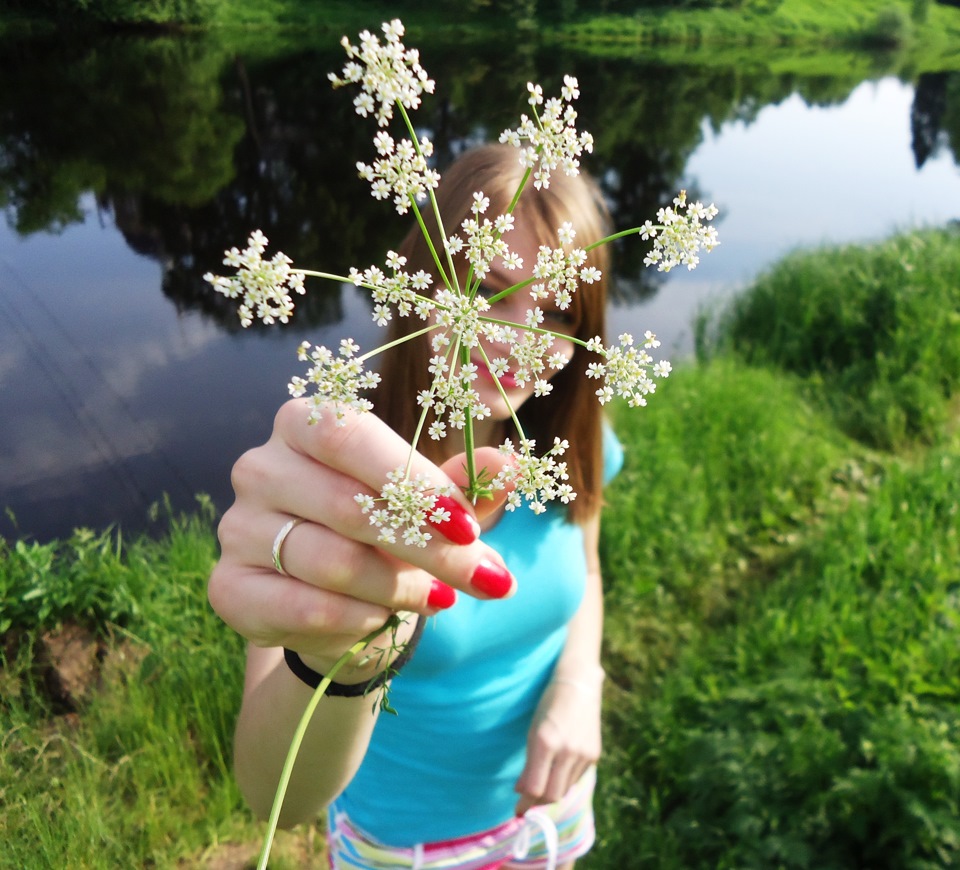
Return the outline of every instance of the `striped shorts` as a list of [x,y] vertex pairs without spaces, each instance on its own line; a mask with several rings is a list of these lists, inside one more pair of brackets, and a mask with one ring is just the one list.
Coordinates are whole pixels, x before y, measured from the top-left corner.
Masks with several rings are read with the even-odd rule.
[[343,812],[328,812],[328,857],[331,870],[497,870],[511,868],[526,870],[549,870],[584,855],[593,845],[595,835],[592,802],[596,771],[592,767],[563,798],[555,803],[532,808],[521,818],[514,818],[490,830],[458,839],[405,847],[392,847],[378,842],[354,826]]

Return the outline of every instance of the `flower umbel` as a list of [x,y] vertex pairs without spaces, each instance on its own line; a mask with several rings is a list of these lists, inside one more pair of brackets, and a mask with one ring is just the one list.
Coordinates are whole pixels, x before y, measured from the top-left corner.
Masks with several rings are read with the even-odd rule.
[[415,49],[406,49],[400,41],[405,29],[398,18],[382,25],[386,41],[382,43],[367,30],[360,34],[360,47],[352,45],[346,36],[341,41],[349,60],[343,69],[341,77],[331,73],[329,77],[335,88],[352,83],[360,84],[362,92],[353,100],[357,113],[364,117],[375,113],[379,126],[387,126],[392,117],[396,104],[411,110],[419,107],[423,92],[433,94],[435,84],[419,63],[419,52]]
[[[453,487],[441,487],[433,488],[428,477],[421,475],[410,478],[405,468],[401,466],[389,473],[387,482],[382,488],[379,500],[367,494],[359,494],[354,498],[364,514],[369,516],[370,524],[379,529],[378,542],[396,544],[398,535],[404,544],[424,548],[432,537],[425,529],[428,522],[438,523],[450,520],[449,512],[436,505],[438,496],[451,494]],[[383,507],[377,507],[378,500],[383,503]]]
[[263,256],[268,240],[261,231],[255,230],[248,238],[248,247],[241,251],[234,247],[225,252],[223,263],[238,270],[236,276],[222,277],[207,273],[202,277],[219,292],[231,299],[243,298],[238,312],[243,327],[249,327],[255,317],[267,325],[278,321],[287,324],[294,308],[290,291],[303,295],[305,291],[302,274],[290,268],[292,261],[285,255],[278,252],[271,260],[264,260]]
[[384,131],[379,131],[374,141],[380,156],[371,166],[358,161],[357,168],[361,177],[371,183],[373,196],[377,199],[387,199],[391,194],[398,214],[406,214],[409,210],[411,203],[424,199],[429,191],[437,187],[440,179],[439,173],[429,168],[426,160],[433,152],[432,142],[424,136],[421,140],[418,149],[410,139],[402,139],[398,144]]
[[505,488],[510,484],[514,487],[507,497],[506,510],[513,511],[525,501],[534,513],[539,514],[546,510],[545,502],[556,499],[567,505],[577,497],[570,485],[564,482],[568,479],[566,462],[558,462],[555,457],[561,456],[569,447],[568,441],[555,438],[553,446],[542,456],[538,457],[534,451],[536,445],[534,440],[522,439],[518,450],[508,438],[500,448],[501,453],[512,457],[512,464],[508,464],[493,481],[494,488]]
[[316,390],[309,398],[311,422],[317,422],[332,407],[338,426],[344,425],[347,411],[366,412],[373,408],[372,402],[360,395],[376,387],[381,377],[372,371],[364,371],[361,359],[353,356],[360,348],[349,338],[341,342],[339,355],[335,356],[330,350],[322,346],[311,346],[310,342],[304,341],[298,350],[298,359],[312,362],[306,378],[292,377],[288,388],[291,396],[298,398],[304,395],[311,384]]
[[705,206],[699,201],[687,204],[686,191],[682,190],[673,201],[674,207],[660,208],[657,214],[659,227],[648,221],[640,229],[641,239],[654,238],[654,248],[644,259],[645,265],[656,265],[659,271],[669,272],[675,265],[685,265],[692,271],[699,263],[699,250],[711,251],[720,244],[714,227],[705,225],[717,215],[718,211],[715,205]]
[[[508,143],[520,149],[520,162],[528,168],[536,167],[534,174],[534,185],[537,189],[549,187],[551,173],[559,167],[567,175],[578,175],[580,158],[584,152],[592,152],[594,141],[591,134],[577,131],[575,125],[578,114],[571,104],[580,94],[577,79],[571,76],[564,76],[564,85],[561,91],[561,98],[552,98],[544,102],[541,85],[528,83],[528,101],[533,111],[533,119],[521,114],[520,125],[515,129],[506,129],[500,136],[500,143]],[[543,106],[542,112],[538,113],[537,108]]]

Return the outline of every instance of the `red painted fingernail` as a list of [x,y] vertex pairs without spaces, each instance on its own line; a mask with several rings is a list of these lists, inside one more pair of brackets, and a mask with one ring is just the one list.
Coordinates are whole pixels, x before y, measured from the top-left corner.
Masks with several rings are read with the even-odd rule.
[[476,540],[480,532],[480,527],[476,519],[458,502],[450,496],[437,496],[434,510],[440,509],[449,517],[442,520],[436,520],[432,513],[429,518],[432,525],[446,538],[453,543],[461,545],[471,543]]
[[428,607],[441,610],[451,607],[456,602],[456,591],[448,585],[438,580],[434,579],[431,583],[430,591],[427,600]]
[[480,592],[492,598],[500,599],[505,597],[512,591],[514,584],[511,574],[504,568],[488,560],[482,560],[475,570],[471,578],[471,585]]

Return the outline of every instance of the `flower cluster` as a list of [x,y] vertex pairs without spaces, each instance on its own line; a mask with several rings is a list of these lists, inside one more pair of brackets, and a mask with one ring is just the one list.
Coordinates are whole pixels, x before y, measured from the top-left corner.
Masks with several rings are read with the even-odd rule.
[[354,357],[359,348],[350,338],[341,341],[339,355],[335,355],[324,346],[311,346],[310,342],[305,341],[299,346],[298,359],[312,363],[305,378],[294,376],[291,380],[288,388],[291,395],[298,398],[304,395],[309,385],[314,385],[315,391],[309,398],[311,422],[317,422],[332,405],[338,425],[344,425],[346,413],[350,410],[361,413],[371,410],[374,405],[361,395],[377,386],[381,377],[374,372],[363,370],[362,359]]
[[525,501],[534,513],[539,514],[546,510],[545,502],[556,499],[567,505],[576,498],[576,494],[568,483],[567,463],[557,460],[569,447],[569,442],[556,437],[553,446],[540,458],[535,453],[535,440],[521,439],[518,450],[508,438],[500,448],[501,453],[512,457],[512,463],[506,465],[492,482],[495,489],[511,488],[505,505],[507,510],[513,511]]
[[237,270],[237,275],[230,277],[216,276],[207,272],[204,277],[216,290],[231,299],[242,298],[238,313],[243,327],[251,326],[254,316],[267,325],[276,322],[287,323],[294,309],[291,291],[303,295],[305,291],[302,274],[290,268],[292,262],[285,254],[277,252],[270,261],[262,259],[268,240],[261,231],[257,230],[248,237],[248,247],[241,251],[235,247],[225,252],[223,263]]
[[403,543],[410,546],[425,547],[432,536],[425,528],[428,522],[437,524],[450,520],[450,512],[437,504],[438,496],[451,495],[452,487],[433,487],[428,477],[421,475],[410,478],[402,466],[387,474],[389,478],[379,494],[384,505],[377,507],[378,500],[368,494],[357,494],[355,499],[363,514],[368,515],[370,524],[379,529],[378,541],[394,545],[399,535]]
[[502,236],[514,228],[514,215],[499,215],[492,223],[487,217],[480,221],[480,215],[484,213],[489,206],[489,199],[481,192],[475,192],[472,210],[475,217],[464,219],[461,225],[466,239],[454,235],[446,240],[446,248],[449,254],[455,255],[465,251],[465,255],[473,270],[474,277],[481,281],[485,278],[494,259],[499,257],[507,269],[513,270],[522,268],[522,259],[510,251]]
[[400,316],[407,316],[413,311],[423,320],[427,319],[435,306],[432,300],[420,294],[429,288],[433,281],[433,277],[422,269],[411,275],[403,270],[407,259],[390,250],[387,256],[387,267],[394,273],[389,277],[378,267],[372,266],[362,272],[354,268],[350,270],[349,280],[354,284],[369,289],[374,303],[373,318],[378,326],[386,326],[391,319],[394,307]]
[[408,212],[411,203],[425,199],[428,191],[437,187],[440,179],[439,172],[428,167],[426,158],[432,155],[433,147],[431,141],[425,137],[420,142],[418,148],[410,139],[401,139],[398,145],[388,133],[380,131],[373,141],[380,156],[372,165],[357,162],[357,168],[361,177],[371,183],[373,197],[379,200],[387,199],[393,193],[396,211],[402,215]]
[[[534,168],[534,184],[537,189],[548,188],[552,171],[559,167],[566,175],[578,175],[580,159],[584,152],[592,152],[594,139],[590,133],[577,131],[575,126],[577,114],[571,103],[580,96],[578,80],[571,76],[564,76],[564,84],[561,90],[562,99],[552,98],[544,102],[542,88],[539,84],[528,83],[528,102],[533,109],[533,120],[523,113],[517,129],[506,129],[500,136],[500,143],[508,143],[520,149],[520,162],[528,168]],[[543,105],[542,112],[537,113],[537,106]]]
[[664,378],[670,376],[671,364],[665,361],[655,363],[646,350],[659,347],[660,343],[652,332],[646,331],[643,347],[635,347],[633,336],[627,333],[619,335],[619,346],[605,347],[598,336],[587,343],[587,349],[600,355],[606,362],[588,364],[587,377],[604,380],[604,385],[595,392],[601,404],[611,401],[615,394],[625,399],[630,407],[641,407],[647,405],[646,396],[655,392],[656,384],[647,373],[652,370],[654,376]]
[[[245,327],[254,319],[286,322],[293,308],[291,292],[302,293],[304,274],[350,282],[371,292],[375,323],[385,327],[395,316],[417,315],[425,325],[400,341],[431,336],[430,386],[416,396],[427,436],[438,441],[453,430],[467,430],[467,443],[472,443],[472,424],[491,415],[474,386],[481,361],[501,385],[501,395],[510,403],[503,379],[521,388],[532,382],[535,397],[551,392],[550,374],[568,363],[567,357],[552,350],[559,333],[548,328],[538,302],[549,299],[562,311],[568,309],[579,286],[601,280],[599,269],[587,265],[589,249],[633,233],[654,243],[644,262],[666,272],[677,265],[695,268],[701,250],[710,251],[720,243],[711,223],[717,207],[688,201],[684,190],[656,219],[582,247],[574,247],[575,231],[569,222],[557,229],[558,247],[541,245],[526,278],[488,299],[478,289],[496,259],[508,270],[523,269],[522,259],[510,250],[505,238],[515,225],[514,213],[485,217],[491,201],[479,190],[457,233],[444,239],[445,268],[437,255],[435,275],[422,271],[407,273],[405,259],[391,250],[384,268],[351,269],[348,277],[292,269],[290,259],[282,254],[263,260],[267,239],[258,231],[252,234],[246,251],[228,250],[224,262],[239,271],[233,278],[205,275],[217,290],[233,298],[243,296],[239,314]],[[418,52],[404,48],[400,21],[383,24],[385,42],[365,31],[357,48],[344,38],[348,61],[341,76],[330,74],[335,87],[355,82],[362,90],[353,103],[361,116],[374,114],[380,127],[386,127],[397,110],[409,131],[413,129],[406,110],[418,107],[423,93],[433,93],[434,84],[420,65]],[[517,202],[529,177],[537,189],[549,187],[552,171],[577,175],[581,156],[593,148],[592,136],[576,130],[578,81],[565,75],[560,98],[544,99],[540,85],[527,84],[532,116],[522,115],[518,128],[505,130],[499,139],[518,148],[521,164],[529,168],[513,201]],[[336,352],[303,342],[298,357],[310,365],[305,377],[294,377],[288,386],[293,396],[309,396],[311,422],[331,411],[341,424],[348,413],[372,409],[367,394],[379,383],[379,375],[364,369],[365,361],[399,342],[392,342],[358,357],[359,347],[347,338]],[[356,165],[377,199],[391,199],[400,214],[414,208],[439,184],[439,174],[427,164],[433,148],[429,138],[396,140],[383,128],[375,135],[376,161]],[[639,347],[628,333],[608,348],[599,336],[588,341],[565,334],[564,338],[598,355],[600,361],[590,363],[585,374],[599,382],[596,394],[602,405],[619,395],[631,406],[643,406],[657,387],[654,379],[669,376],[669,362],[654,362],[648,351],[660,345],[649,331]],[[492,486],[511,489],[506,506],[512,510],[525,502],[538,514],[550,499],[568,503],[577,497],[567,482],[567,464],[559,459],[569,445],[559,439],[540,457],[511,408],[519,446],[507,440],[500,449],[513,457],[513,463],[492,481]],[[378,498],[363,494],[356,499],[384,541],[424,546],[431,536],[424,529],[426,520],[441,521],[429,481],[393,471]],[[533,303],[521,324],[501,318],[495,304],[499,299],[528,286]],[[461,288],[452,262],[460,255],[469,266],[467,285]],[[488,357],[490,345],[506,349]],[[470,491],[479,492],[479,482],[471,478]]]
[[367,30],[360,34],[360,47],[351,44],[347,36],[340,40],[349,60],[342,72],[342,78],[333,73],[328,75],[335,88],[352,83],[360,84],[362,91],[353,101],[358,114],[364,117],[375,113],[379,126],[387,126],[392,118],[395,104],[412,110],[419,107],[423,92],[433,94],[435,84],[419,63],[419,52],[415,49],[406,49],[400,40],[404,33],[404,28],[398,18],[382,25],[386,40],[385,44]]
[[[551,248],[543,244],[539,249],[536,263],[533,269],[533,277],[540,281],[531,288],[531,295],[536,299],[543,299],[553,294],[557,307],[561,310],[568,308],[579,283],[594,283],[602,277],[600,271],[594,267],[581,268],[587,259],[587,252],[581,248],[574,248],[568,252],[562,248]],[[558,236],[562,244],[570,246],[577,233],[567,221],[558,231]]]
[[640,228],[641,239],[654,239],[654,247],[643,260],[646,265],[656,265],[659,271],[669,272],[675,265],[685,265],[692,271],[699,263],[699,252],[701,248],[710,253],[719,243],[716,228],[705,225],[716,216],[718,211],[715,205],[705,206],[700,202],[687,203],[685,191],[681,191],[673,201],[675,208],[665,207],[658,210],[657,217],[659,227],[648,221]]

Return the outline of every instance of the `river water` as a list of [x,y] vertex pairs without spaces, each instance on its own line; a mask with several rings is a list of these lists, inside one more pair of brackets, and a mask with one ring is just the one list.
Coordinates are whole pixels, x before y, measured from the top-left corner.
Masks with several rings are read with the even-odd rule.
[[[338,272],[376,262],[406,227],[370,198],[351,166],[368,152],[373,129],[351,114],[348,95],[327,88],[325,74],[342,63],[330,45],[270,51],[225,46],[210,40],[111,39],[81,46],[48,40],[21,44],[0,54],[0,197],[7,219],[0,224],[0,508],[0,535],[65,536],[77,525],[150,529],[149,506],[166,496],[175,508],[190,508],[196,492],[208,493],[221,510],[230,503],[229,470],[238,453],[264,439],[290,376],[300,372],[294,353],[301,339],[330,344],[349,334],[366,348],[378,339],[365,298],[352,287],[332,286],[313,294],[289,328],[239,330],[233,311],[203,285],[202,272],[219,268],[220,253],[259,226],[301,265]],[[493,46],[469,45],[470,65],[464,69],[462,45],[423,48],[440,93],[421,121],[436,142],[441,165],[461,149],[512,124],[528,78],[543,81],[548,92],[566,71],[580,77],[583,126],[598,138],[591,169],[601,181],[620,227],[640,223],[683,186],[719,206],[721,245],[696,271],[660,276],[641,270],[641,250],[618,250],[618,293],[610,306],[611,332],[655,330],[675,363],[692,355],[692,318],[705,306],[719,306],[778,257],[794,248],[877,239],[899,230],[960,219],[960,74],[948,71],[906,75],[873,60],[866,73],[826,74],[775,73],[757,57],[739,63],[670,65],[639,57],[620,59],[544,50],[506,61]]]

